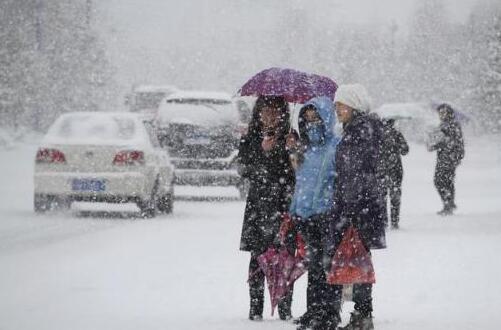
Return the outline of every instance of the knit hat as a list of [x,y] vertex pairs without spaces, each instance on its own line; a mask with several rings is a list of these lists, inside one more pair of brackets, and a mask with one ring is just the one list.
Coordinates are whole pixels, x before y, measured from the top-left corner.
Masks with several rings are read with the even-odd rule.
[[345,85],[340,85],[337,90],[335,94],[334,103],[338,102],[346,105],[356,110],[367,113],[370,111],[370,98],[368,93],[366,89],[363,85],[359,84],[347,84]]

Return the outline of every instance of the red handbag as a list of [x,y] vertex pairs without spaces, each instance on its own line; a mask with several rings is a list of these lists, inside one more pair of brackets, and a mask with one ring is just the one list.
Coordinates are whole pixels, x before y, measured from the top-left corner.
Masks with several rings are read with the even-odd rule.
[[369,251],[364,246],[356,230],[353,226],[350,226],[345,233],[341,242],[332,259],[330,272],[327,275],[327,283],[341,285],[367,283],[375,283],[375,274],[374,269]]

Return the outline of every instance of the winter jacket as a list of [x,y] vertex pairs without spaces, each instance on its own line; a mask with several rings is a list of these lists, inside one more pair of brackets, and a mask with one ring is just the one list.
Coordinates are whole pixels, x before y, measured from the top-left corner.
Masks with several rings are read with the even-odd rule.
[[451,118],[441,122],[440,129],[442,135],[438,142],[431,146],[429,150],[437,150],[437,162],[443,164],[456,166],[459,165],[464,156],[464,143],[462,131],[460,124],[455,119]]
[[397,130],[392,124],[388,124],[384,126],[383,134],[382,157],[383,166],[385,174],[392,177],[402,177],[403,170],[401,156],[406,155],[409,151],[409,147],[402,133]]
[[285,148],[285,137],[279,139],[279,145],[273,150],[267,153],[262,150],[260,134],[249,134],[241,139],[238,158],[242,168],[241,175],[250,181],[250,185],[245,210],[240,245],[240,250],[249,251],[259,254],[263,252],[271,245],[278,241],[278,234],[282,218],[282,214],[288,211],[294,182],[294,172],[289,160],[289,155]]
[[[335,233],[344,232],[351,223],[357,230],[367,248],[377,249],[386,247],[385,234],[385,228],[387,221],[387,215],[384,195],[378,183],[383,129],[381,121],[375,117],[357,112],[351,122],[345,125],[343,136],[338,144],[335,157],[336,171],[334,202],[331,225],[334,237],[340,237]],[[334,246],[340,242],[332,242]]]
[[[310,105],[314,106],[322,120],[323,132],[323,140],[319,143],[308,143],[303,155],[303,161],[296,171],[296,182],[295,189],[290,209],[291,214],[305,220],[314,215],[325,213],[331,209],[334,195],[335,156],[336,146],[340,139],[334,135],[333,126],[335,122],[335,117],[333,114],[332,100],[325,97],[317,97],[306,103],[302,109]],[[308,133],[300,130],[301,135],[305,135]]]

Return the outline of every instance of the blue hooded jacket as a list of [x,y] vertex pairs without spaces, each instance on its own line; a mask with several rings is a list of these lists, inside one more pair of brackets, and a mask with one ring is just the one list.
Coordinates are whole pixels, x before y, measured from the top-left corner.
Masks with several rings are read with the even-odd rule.
[[[298,216],[305,220],[311,216],[326,213],[332,208],[334,193],[335,161],[336,146],[340,139],[334,133],[335,117],[333,113],[333,101],[326,97],[317,97],[312,99],[301,108],[300,119],[304,109],[310,105],[314,106],[322,120],[323,124],[323,140],[319,143],[309,143],[304,154],[304,160],[296,171],[296,180],[295,191],[289,211],[294,216]],[[307,132],[300,132],[301,135]]]

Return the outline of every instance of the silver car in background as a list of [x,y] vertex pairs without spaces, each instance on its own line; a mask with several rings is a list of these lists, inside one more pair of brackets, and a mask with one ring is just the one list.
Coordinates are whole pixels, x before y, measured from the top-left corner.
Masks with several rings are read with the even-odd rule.
[[242,118],[230,95],[225,93],[215,92],[181,91],[168,96],[159,107],[157,115],[158,135],[162,146],[168,150],[175,168],[175,182],[179,185],[206,186],[234,186],[238,188],[242,197],[246,194],[246,185],[238,173],[236,161],[241,133],[240,128]]

